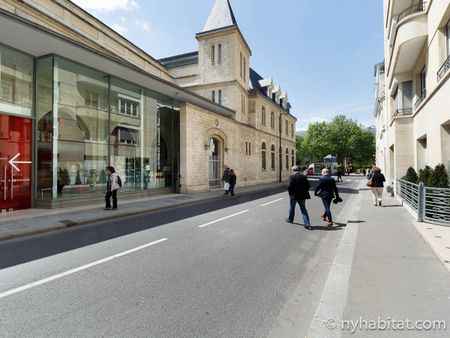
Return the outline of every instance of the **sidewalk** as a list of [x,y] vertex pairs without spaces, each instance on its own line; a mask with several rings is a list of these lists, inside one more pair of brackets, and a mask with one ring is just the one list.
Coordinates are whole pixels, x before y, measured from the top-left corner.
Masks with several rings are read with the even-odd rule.
[[[222,188],[217,190],[189,195],[175,194],[176,193],[131,200],[122,200],[120,193],[118,194],[119,206],[117,211],[104,210],[104,200],[103,196],[99,196],[99,203],[70,208],[54,209],[33,209],[21,210],[0,214],[0,241],[52,231],[78,225],[92,223],[122,217],[131,216],[154,211],[157,211],[209,201],[224,199]],[[238,188],[237,187],[236,196],[259,192],[284,188],[287,182],[275,183]]]
[[[360,320],[370,321],[380,319],[391,323],[395,321],[408,321],[445,320],[448,331],[450,324],[450,282],[450,269],[448,261],[450,249],[450,228],[415,222],[398,200],[385,194],[382,207],[373,206],[371,191],[365,187],[360,190],[362,198],[358,219],[350,220],[349,223],[356,223],[357,240],[355,244],[345,309],[343,319],[355,323]],[[363,325],[353,333],[348,330],[341,330],[342,337],[362,336],[367,337],[384,337],[439,337],[446,336],[444,330],[402,329],[398,330],[377,328],[369,329]]]

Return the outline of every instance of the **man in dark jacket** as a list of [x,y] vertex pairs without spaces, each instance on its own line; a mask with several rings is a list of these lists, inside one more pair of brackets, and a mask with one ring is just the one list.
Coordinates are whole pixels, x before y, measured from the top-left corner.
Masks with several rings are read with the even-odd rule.
[[229,170],[230,168],[226,165],[224,165],[224,170],[223,175],[221,181],[225,182],[224,183],[224,195],[228,195],[229,193]]
[[[320,177],[319,184],[315,189],[315,195],[321,197],[325,210],[323,214],[321,215],[326,223],[326,227],[332,227],[333,225],[331,210],[331,203],[334,198],[340,200],[338,191],[335,180],[329,175],[329,171],[326,168],[322,170],[322,176]],[[325,219],[328,218],[328,220]]]
[[302,174],[297,166],[293,166],[292,169],[292,173],[289,178],[288,183],[288,191],[290,199],[289,216],[286,220],[291,223],[294,221],[295,211],[296,204],[298,203],[300,207],[303,218],[304,226],[307,229],[311,229],[310,225],[309,216],[306,207],[306,199],[310,199],[309,189],[310,185],[307,177]]

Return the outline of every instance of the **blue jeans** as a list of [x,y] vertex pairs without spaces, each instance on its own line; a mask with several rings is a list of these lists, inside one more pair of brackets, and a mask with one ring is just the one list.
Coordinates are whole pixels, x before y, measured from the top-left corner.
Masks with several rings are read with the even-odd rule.
[[289,215],[288,219],[292,222],[294,221],[295,212],[296,204],[298,203],[300,207],[303,218],[303,221],[305,226],[309,226],[310,225],[309,216],[306,208],[305,201],[304,199],[298,200],[295,199],[294,196],[290,195],[290,200]]
[[328,218],[328,219],[331,223],[332,219],[331,208],[331,204],[332,200],[330,199],[322,199],[322,200],[324,207],[325,211],[324,212],[324,217]]

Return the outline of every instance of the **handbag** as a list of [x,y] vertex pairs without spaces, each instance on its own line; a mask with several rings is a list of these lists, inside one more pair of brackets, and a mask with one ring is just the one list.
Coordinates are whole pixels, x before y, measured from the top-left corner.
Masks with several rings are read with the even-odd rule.
[[227,182],[225,182],[224,185],[224,190],[228,191],[230,187],[230,184]]
[[372,179],[372,178],[368,180],[366,184],[368,187],[372,187],[373,182]]

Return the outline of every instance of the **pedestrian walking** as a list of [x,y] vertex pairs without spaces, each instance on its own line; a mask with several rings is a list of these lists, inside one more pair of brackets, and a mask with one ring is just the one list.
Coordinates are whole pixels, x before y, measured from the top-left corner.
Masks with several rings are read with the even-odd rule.
[[288,184],[288,190],[290,202],[289,209],[289,215],[286,221],[292,223],[293,223],[295,214],[295,210],[297,203],[299,204],[303,219],[303,224],[306,229],[311,229],[309,217],[308,212],[306,208],[306,200],[311,198],[309,193],[310,185],[308,180],[306,176],[301,173],[298,166],[292,166],[292,173],[289,177]]
[[381,173],[381,169],[378,167],[373,167],[371,175],[369,178],[368,184],[371,188],[373,196],[373,202],[374,206],[382,206],[382,197],[385,179],[384,175]]
[[229,177],[229,167],[226,165],[224,165],[224,170],[223,175],[221,181],[224,182],[224,195],[228,195],[229,193],[229,181],[228,183]]
[[235,196],[234,190],[235,184],[236,186],[237,177],[233,169],[229,169],[229,175],[228,179],[229,187],[229,192],[232,198]]
[[107,177],[107,192],[105,196],[105,201],[106,203],[105,210],[111,210],[111,196],[112,198],[112,210],[117,210],[117,192],[118,190],[121,186],[121,182],[120,178],[115,171],[114,167],[110,166],[109,165],[106,169]]
[[329,176],[329,172],[326,168],[322,170],[322,175],[319,180],[319,185],[315,189],[315,195],[321,197],[324,207],[324,213],[320,215],[326,223],[324,224],[328,227],[332,227],[333,223],[331,211],[331,203],[335,197],[335,201],[342,201],[339,196],[339,193],[336,184],[335,179]]
[[342,171],[344,170],[340,167],[338,167],[337,172],[337,181],[339,182],[343,182],[342,175]]

